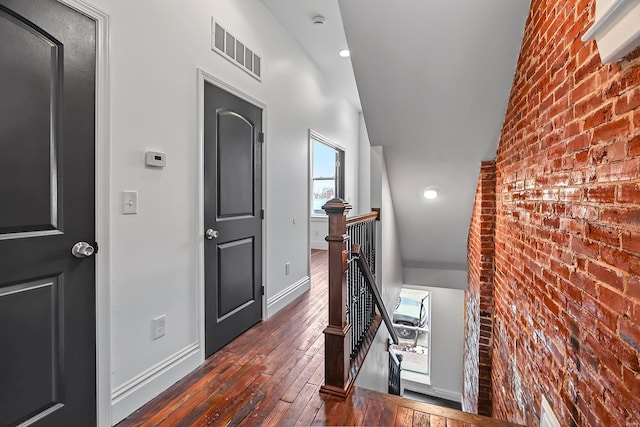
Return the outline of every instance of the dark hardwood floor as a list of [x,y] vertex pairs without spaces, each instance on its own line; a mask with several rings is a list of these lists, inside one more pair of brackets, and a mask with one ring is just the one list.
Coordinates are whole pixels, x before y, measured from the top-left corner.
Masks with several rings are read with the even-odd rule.
[[344,401],[320,394],[319,389],[324,377],[324,338],[322,332],[327,323],[327,257],[325,251],[312,251],[312,289],[269,319],[258,324],[211,357],[198,369],[121,422],[117,427],[140,426],[213,426],[232,425],[247,426],[368,425],[452,427],[459,426],[511,426],[512,424],[437,406],[358,388]]

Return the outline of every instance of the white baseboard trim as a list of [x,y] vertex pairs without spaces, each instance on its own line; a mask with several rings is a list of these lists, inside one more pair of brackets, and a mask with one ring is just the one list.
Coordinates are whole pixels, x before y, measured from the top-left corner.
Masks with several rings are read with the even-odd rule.
[[328,242],[324,241],[311,241],[310,246],[311,249],[326,250],[328,250]]
[[310,276],[306,276],[301,279],[267,300],[267,319],[287,305],[299,296],[310,289]]
[[122,420],[198,367],[201,363],[200,356],[200,350],[198,342],[190,345],[112,390],[111,396],[112,404],[112,425],[116,424]]
[[461,393],[451,390],[433,387],[431,395],[437,397],[461,403],[462,399]]
[[402,389],[410,390],[416,392],[427,395],[444,399],[461,403],[462,401],[462,397],[461,393],[451,390],[436,387],[426,384],[414,381],[403,379],[402,382]]

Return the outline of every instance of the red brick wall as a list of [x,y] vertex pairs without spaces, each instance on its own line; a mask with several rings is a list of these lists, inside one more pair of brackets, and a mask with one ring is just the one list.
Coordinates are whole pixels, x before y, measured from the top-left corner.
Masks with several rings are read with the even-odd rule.
[[491,415],[491,358],[493,319],[494,255],[494,234],[496,189],[495,161],[482,162],[480,171],[468,241],[468,288],[465,294],[465,352],[463,386],[463,409],[468,412]]
[[542,393],[547,397],[563,426],[640,426],[640,55],[637,51],[619,64],[602,65],[594,42],[583,43],[580,38],[594,21],[595,5],[592,0],[533,0],[497,154],[497,212],[495,230],[495,293],[492,376],[494,417],[537,426]]

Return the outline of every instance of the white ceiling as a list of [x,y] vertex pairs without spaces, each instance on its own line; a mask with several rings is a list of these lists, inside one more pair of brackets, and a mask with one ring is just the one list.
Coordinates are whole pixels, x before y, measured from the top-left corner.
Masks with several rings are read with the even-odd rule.
[[[318,66],[337,93],[343,94],[351,101],[358,111],[362,110],[357,90],[350,59],[339,57],[338,52],[343,49],[348,48],[337,0],[261,0],[265,5],[296,40]],[[321,25],[313,25],[312,18],[317,15],[325,16],[325,23]]]
[[[371,145],[383,145],[400,236],[401,255],[405,266],[465,270],[467,234],[481,160],[494,158],[514,74],[530,0],[340,0],[338,9],[337,0],[262,0],[299,42],[325,73],[353,96],[359,94]],[[358,89],[347,89],[354,76],[336,52],[345,44],[344,33],[352,54],[351,59]],[[420,196],[426,187],[436,187],[441,195],[437,200],[427,201]],[[318,12],[327,17],[325,28],[314,28],[310,18]],[[345,31],[336,23],[341,14]]]

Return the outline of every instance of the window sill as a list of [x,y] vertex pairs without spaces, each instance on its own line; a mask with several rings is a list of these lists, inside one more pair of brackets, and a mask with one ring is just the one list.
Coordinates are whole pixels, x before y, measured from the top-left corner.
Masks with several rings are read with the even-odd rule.
[[602,63],[612,63],[620,60],[640,45],[640,31],[637,26],[640,21],[640,3],[634,0],[596,0],[596,21],[590,29],[582,36],[582,41],[596,40]]

